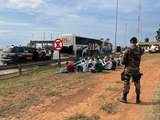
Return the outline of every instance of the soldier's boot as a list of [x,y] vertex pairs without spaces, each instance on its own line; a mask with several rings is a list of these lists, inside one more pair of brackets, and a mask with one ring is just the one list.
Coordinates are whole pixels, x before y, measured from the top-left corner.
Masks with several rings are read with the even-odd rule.
[[127,94],[123,94],[123,97],[121,98],[116,99],[120,102],[127,103]]
[[137,104],[141,103],[140,96],[140,94],[137,94],[136,97],[136,102]]

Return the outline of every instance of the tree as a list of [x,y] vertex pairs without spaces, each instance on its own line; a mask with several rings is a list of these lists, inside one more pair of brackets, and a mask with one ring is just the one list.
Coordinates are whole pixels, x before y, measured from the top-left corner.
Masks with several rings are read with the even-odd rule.
[[159,28],[156,32],[158,33],[157,34],[156,38],[157,42],[160,42],[160,26],[159,24]]

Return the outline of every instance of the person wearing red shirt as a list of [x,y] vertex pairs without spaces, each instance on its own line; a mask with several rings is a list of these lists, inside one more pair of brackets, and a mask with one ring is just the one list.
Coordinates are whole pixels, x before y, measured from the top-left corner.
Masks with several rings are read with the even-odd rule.
[[72,64],[68,62],[66,62],[66,66],[68,74],[70,72],[75,72],[75,68],[74,68],[73,64]]

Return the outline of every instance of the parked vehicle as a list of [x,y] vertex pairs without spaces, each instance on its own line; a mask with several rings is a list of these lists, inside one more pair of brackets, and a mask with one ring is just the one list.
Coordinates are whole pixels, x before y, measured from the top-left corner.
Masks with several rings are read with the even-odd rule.
[[159,46],[156,45],[152,45],[149,49],[148,53],[149,52],[150,53],[154,53],[159,52]]
[[[107,41],[103,41],[99,39],[92,38],[80,36],[78,36],[74,34],[63,34],[58,37],[61,38],[63,42],[63,49],[59,52],[61,52],[61,56],[65,58],[66,57],[80,57],[93,56],[104,55],[111,54],[112,50],[112,45],[111,43]],[[57,56],[57,52],[54,52],[54,59],[56,59],[55,55],[56,56]]]
[[[29,61],[36,61],[43,60],[40,57],[41,57],[36,48],[31,47],[19,46],[15,46],[7,48],[6,48],[2,51],[2,55],[1,62],[4,64],[19,63],[23,63]],[[44,61],[45,59],[45,55],[47,54],[44,54],[43,58]],[[47,58],[48,60],[48,55]]]

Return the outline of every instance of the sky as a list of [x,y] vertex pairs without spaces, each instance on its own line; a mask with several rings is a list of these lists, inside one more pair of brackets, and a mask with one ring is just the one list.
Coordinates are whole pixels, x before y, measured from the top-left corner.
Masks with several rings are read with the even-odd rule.
[[[57,38],[60,34],[74,34],[82,36],[100,39],[101,38],[105,39],[109,38],[111,43],[115,44],[115,34],[116,12],[116,4],[117,0],[0,0],[0,47],[4,47],[10,45],[27,45],[30,40],[43,40],[45,35],[45,40],[51,40],[51,35],[53,40]],[[134,36],[138,37],[137,36],[138,16],[138,10],[139,0],[118,0],[118,19],[117,40],[117,44],[122,46],[129,45],[129,39]],[[160,14],[159,7],[160,9],[160,4],[159,0],[141,0],[141,11],[140,34],[139,41],[143,41],[147,36],[151,41],[155,41],[156,31],[159,27],[160,21]]]

